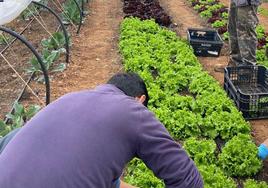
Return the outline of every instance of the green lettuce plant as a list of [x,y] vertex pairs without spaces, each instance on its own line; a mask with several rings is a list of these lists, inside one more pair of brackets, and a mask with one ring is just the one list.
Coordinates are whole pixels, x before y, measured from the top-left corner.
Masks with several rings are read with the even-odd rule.
[[219,163],[221,167],[226,173],[227,174],[231,176],[250,176],[255,174],[260,170],[262,166],[262,162],[258,157],[258,148],[253,142],[250,135],[247,135],[241,134],[239,135],[234,137],[229,141],[226,144],[222,150],[222,152],[219,156]]
[[202,176],[204,183],[204,188],[237,188],[237,186],[233,180],[224,174],[224,173],[220,168],[215,165],[207,165],[209,166],[204,165],[200,165],[199,164],[198,169]]
[[244,183],[244,188],[268,188],[268,184],[267,183],[263,181],[259,182],[255,180],[251,179],[247,179]]
[[190,138],[185,140],[183,144],[183,148],[186,150],[190,157],[194,160],[195,164],[200,165],[205,165],[214,164],[216,161],[216,144],[214,140],[199,139],[194,137],[192,137]]
[[137,159],[133,159],[129,164],[126,170],[126,174],[124,177],[124,181],[134,186],[148,188],[164,188],[164,182],[155,177],[152,171],[148,169],[144,163],[141,160]]

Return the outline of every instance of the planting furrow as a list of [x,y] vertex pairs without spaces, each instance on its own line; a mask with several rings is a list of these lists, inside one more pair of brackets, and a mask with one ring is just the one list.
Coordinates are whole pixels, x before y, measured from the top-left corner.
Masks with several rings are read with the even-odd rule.
[[[187,38],[187,34],[186,32],[189,27],[198,28],[207,26],[205,25],[207,24],[203,21],[205,20],[200,19],[197,13],[190,8],[185,2],[181,1],[179,2],[175,0],[165,1],[160,0],[160,3],[163,8],[168,12],[172,18],[172,21],[178,25],[179,26],[175,28],[176,31],[179,35],[180,36],[186,39]],[[175,7],[174,5],[176,1],[177,5]]]
[[[173,22],[177,23],[180,27],[176,28],[176,32],[181,36],[186,39],[186,32],[188,28],[193,27],[201,28],[208,27],[204,19],[201,19],[198,15],[193,9],[189,7],[187,2],[185,1],[171,0],[167,1],[163,0],[160,0],[160,4],[164,7],[163,8],[169,12],[173,20]],[[215,72],[214,70],[215,66],[223,65],[227,65],[228,63],[228,57],[225,52],[223,52],[221,56],[217,57],[198,57],[198,58],[200,62],[203,66],[205,70],[217,80],[219,81],[221,85],[223,85],[224,79],[224,77],[222,73]],[[223,51],[226,51],[225,48]]]

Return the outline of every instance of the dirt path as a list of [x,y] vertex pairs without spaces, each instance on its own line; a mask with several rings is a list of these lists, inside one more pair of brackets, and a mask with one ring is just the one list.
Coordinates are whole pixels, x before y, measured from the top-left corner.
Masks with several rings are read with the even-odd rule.
[[268,11],[268,2],[264,2],[266,3],[262,3],[261,7],[267,9]]
[[[163,0],[160,0],[161,6],[169,13],[172,18],[173,23],[175,23],[179,26],[174,30],[178,33],[178,35],[184,38],[186,38],[186,32],[188,28],[193,27],[201,28],[203,27],[207,27],[205,20],[201,19],[195,11],[190,7],[189,7],[187,2],[182,0],[181,1],[175,0],[171,0],[167,1]],[[217,65],[227,65],[228,61],[228,57],[224,55],[220,55],[222,56],[215,58],[216,57],[212,58],[213,57],[207,58],[199,57],[199,59],[203,66],[206,71],[207,71],[214,77],[222,84],[223,84],[223,74],[214,71],[214,67]]]
[[[259,21],[262,26],[264,26],[266,32],[268,32],[268,17],[260,14],[258,14]],[[230,0],[220,0],[220,2],[222,2],[225,6],[229,7],[229,4]],[[261,7],[267,9],[268,11],[268,3],[263,3],[261,6]]]
[[[264,26],[266,32],[268,32],[268,16],[267,15],[263,15],[259,14],[258,16],[260,23],[260,24]],[[261,7],[268,11],[268,3],[264,3],[259,7]]]
[[[170,14],[170,15],[173,19],[172,21],[178,24],[178,28],[176,30],[178,34],[185,38],[186,36],[185,31],[186,31],[188,27],[200,27],[205,26],[204,21],[202,21],[200,17],[193,11],[191,7],[187,6],[187,5],[186,1],[171,0],[167,1],[163,0],[160,0],[161,4],[165,10],[166,9]],[[199,59],[203,66],[206,71],[207,71],[216,79],[222,84],[223,82],[223,73],[217,73],[213,70],[216,64],[221,64],[226,65],[228,61],[228,56],[221,56],[217,58],[209,57],[203,57],[199,58]],[[268,138],[268,120],[260,120],[256,121],[250,121],[251,124],[253,128],[253,133],[257,144],[261,143],[265,138]]]
[[92,88],[99,84],[105,83],[110,76],[121,69],[120,58],[118,51],[118,47],[119,25],[123,18],[122,5],[120,0],[112,0],[108,1],[104,0],[91,0],[88,6],[90,13],[87,17],[81,31],[80,35],[72,37],[71,58],[71,62],[67,69],[62,74],[56,74],[51,83],[51,99],[52,101],[61,96],[69,92]]
[[[104,0],[91,0],[87,8],[91,12],[86,18],[79,35],[73,34],[71,40],[73,45],[71,47],[71,62],[64,72],[55,74],[50,76],[51,82],[51,102],[63,95],[67,93],[87,89],[91,89],[100,84],[106,83],[106,82],[114,73],[119,72],[122,68],[120,56],[118,50],[119,30],[119,26],[123,18],[122,5],[121,0],[112,0],[108,1]],[[27,88],[20,102],[25,106],[31,104],[40,104],[30,91]],[[44,85],[41,85],[36,82],[32,81],[30,85],[38,95],[39,98],[45,101],[45,90]]]

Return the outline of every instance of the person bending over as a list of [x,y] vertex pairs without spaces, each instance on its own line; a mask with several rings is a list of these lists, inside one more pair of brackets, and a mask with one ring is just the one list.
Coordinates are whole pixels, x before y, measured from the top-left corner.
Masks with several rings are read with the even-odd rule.
[[[163,180],[167,188],[203,188],[203,181],[195,165],[182,147],[173,140],[163,125],[156,119],[155,115],[146,108],[149,98],[145,83],[136,73],[121,73],[113,76],[106,84],[98,86],[92,90],[87,90],[66,94],[44,108],[28,121],[8,144],[0,156],[0,187],[7,188],[84,188],[112,188],[120,186],[119,179],[127,163],[135,157],[140,158],[154,173],[157,177]],[[122,182],[120,187],[132,187]]]

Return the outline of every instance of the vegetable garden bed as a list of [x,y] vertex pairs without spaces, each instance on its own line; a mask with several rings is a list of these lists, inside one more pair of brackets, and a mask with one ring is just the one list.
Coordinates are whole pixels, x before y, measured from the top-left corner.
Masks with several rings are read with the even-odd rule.
[[[149,91],[151,96],[150,109],[154,111],[170,132],[175,139],[184,142],[184,146],[191,156],[197,163],[206,183],[206,187],[236,187],[234,181],[228,177],[228,172],[232,174],[238,170],[227,169],[221,165],[229,163],[228,159],[223,156],[219,163],[218,157],[220,152],[217,148],[214,139],[219,138],[224,139],[224,143],[229,140],[240,132],[245,133],[249,133],[249,123],[245,121],[216,81],[207,73],[202,71],[202,68],[189,46],[183,41],[177,38],[176,34],[160,27],[151,21],[146,21],[142,22],[134,19],[126,19],[123,23],[121,29],[120,48],[124,64],[126,70],[133,70],[140,73],[145,80],[149,87]],[[108,63],[119,60],[113,55],[116,50],[113,45],[103,45],[103,43],[116,42],[111,33],[102,35],[103,33],[111,30],[115,31],[119,21],[112,20],[120,18],[117,14],[119,1],[113,1],[106,3],[94,1],[93,6],[95,9],[94,18],[88,22],[87,27],[96,29],[90,29],[83,33],[82,38],[75,39],[75,43],[79,43],[72,59],[77,63],[60,76],[54,76],[60,81],[56,83],[57,91],[55,96],[59,96],[69,91],[88,88],[104,82],[108,75],[112,66]],[[163,183],[156,178],[148,170],[144,164],[137,161],[133,161],[127,170],[125,180],[136,185],[143,187],[151,187],[158,188],[163,187]],[[255,172],[259,168],[259,164],[255,157],[256,147],[247,137],[239,137],[238,141],[241,140],[248,140],[247,150],[238,155],[240,160],[248,156],[254,167],[245,173]],[[257,175],[249,177],[261,180],[267,180],[268,175],[261,171]],[[255,183],[250,180],[245,183],[245,188],[252,188]],[[232,148],[232,145],[241,145],[241,143],[234,142],[227,148]],[[197,139],[192,139],[188,140],[193,135],[200,137]],[[25,96],[26,101],[30,100],[29,96]],[[231,153],[232,149],[227,149],[227,153]],[[193,143],[197,148],[191,147]],[[206,156],[211,156],[208,161]],[[236,155],[236,150],[232,155]],[[103,61],[110,62],[105,64]],[[99,6],[105,4],[104,7]],[[113,6],[110,4],[118,4]],[[114,52],[110,52],[111,48]],[[193,149],[193,151],[186,147]]]
[[[75,2],[72,0],[68,0],[65,2],[61,1],[57,1],[58,5],[53,1],[41,1],[44,5],[36,3],[33,3],[15,20],[5,26],[23,35],[39,52],[45,65],[46,70],[50,72],[50,80],[52,80],[56,72],[63,71],[66,67],[66,63],[69,63],[68,59],[69,51],[67,43],[70,44],[68,34],[65,29],[65,26],[60,23],[59,17],[67,14],[70,22],[74,22],[74,21],[70,14],[64,9],[63,13],[59,13],[64,7],[59,3],[65,4],[70,1]],[[35,104],[44,105],[47,100],[48,87],[45,89],[44,80],[41,68],[37,60],[30,51],[20,42],[6,33],[0,33],[0,49],[2,58],[0,63],[2,64],[0,71],[1,80],[0,85],[1,89],[0,112],[0,119],[6,119],[5,115],[13,108],[14,101],[22,99],[22,101],[25,100],[25,106],[29,106],[29,104]],[[73,11],[73,16],[79,14],[75,8]],[[51,10],[45,7],[48,3],[52,7]],[[75,35],[73,30],[69,29],[69,33]],[[25,82],[28,82],[29,87],[26,87]],[[29,83],[33,79],[36,83]],[[58,13],[52,12],[54,8]],[[30,99],[34,99],[34,102],[30,102]]]
[[[68,31],[72,33],[72,49],[71,62],[68,67],[64,72],[57,74],[53,74],[53,77],[51,81],[51,91],[52,101],[66,93],[83,89],[93,88],[98,84],[103,83],[115,72],[119,70],[118,60],[120,59],[116,49],[117,43],[117,39],[116,34],[118,30],[120,21],[123,17],[121,13],[122,7],[119,0],[115,0],[112,2],[103,2],[92,0],[86,6],[86,10],[90,10],[92,9],[95,11],[88,16],[80,35],[76,35],[77,26]],[[28,89],[26,89],[20,101],[25,107],[30,106],[30,104],[39,104],[37,100]],[[39,97],[43,99],[44,95],[44,85],[34,81],[32,81],[30,86],[37,92]],[[40,42],[42,38],[36,42],[40,48],[41,46]],[[37,36],[40,34],[32,32],[32,34]],[[59,61],[60,63],[65,61],[64,56],[63,59]],[[7,113],[1,113],[1,116],[5,116]],[[14,27],[17,25],[14,21]],[[15,85],[12,91],[16,89]]]
[[[219,137],[227,142],[226,146],[219,155],[216,151],[216,143],[211,150],[200,149],[195,153],[199,156],[195,161],[203,175],[206,187],[234,187],[238,186],[230,177],[242,176],[251,177],[261,170],[261,162],[257,157],[257,148],[250,137],[250,125],[243,118],[241,114],[217,82],[205,72],[203,72],[201,67],[191,48],[185,43],[177,38],[176,34],[165,29],[161,28],[152,21],[146,21],[142,22],[137,19],[125,19],[121,27],[121,31],[120,50],[123,57],[123,63],[126,70],[131,71],[138,72],[146,82],[151,100],[149,103],[149,107],[164,124],[174,139],[182,141],[192,137],[205,138],[212,141],[217,137]],[[162,182],[155,180],[152,176],[152,185],[142,177],[150,177],[150,172],[140,178],[136,175],[141,175],[139,171],[143,172],[145,167],[137,162],[131,162],[142,169],[134,169],[133,165],[129,167],[128,174],[125,179],[141,187],[145,186],[162,187]],[[180,91],[184,91],[186,89],[193,95],[185,96],[179,95]],[[237,157],[238,164],[230,162],[229,156]],[[207,153],[202,152],[209,152],[215,159],[209,157],[210,162],[203,162],[207,157]],[[218,177],[211,182],[211,178],[216,173]],[[152,69],[158,73],[155,78],[152,74]],[[243,147],[238,144],[248,143],[248,147]],[[208,165],[213,165],[220,166],[216,168]],[[241,133],[245,134],[249,136],[238,135]],[[237,146],[235,151],[232,144]],[[234,167],[229,167],[231,163]],[[252,148],[247,150],[244,148]]]
[[[2,66],[1,67],[0,76],[2,81],[0,86],[1,88],[1,94],[0,107],[1,105],[0,114],[2,120],[5,114],[10,111],[14,101],[16,100],[24,85],[24,84],[20,79],[9,66],[5,63],[3,59],[1,58],[0,62]],[[22,44],[18,40],[4,54],[13,67],[15,67],[19,74],[22,75],[24,80],[28,79],[30,75],[25,70],[31,66],[26,62],[29,62],[32,57],[31,52]],[[35,48],[40,48],[40,42],[42,38],[47,38],[47,32],[41,27],[37,21],[33,21],[33,22],[24,33],[25,38],[27,38],[32,43]],[[55,31],[58,24],[54,17],[47,12],[42,12],[42,16],[45,22],[50,29],[50,32]],[[24,28],[25,28],[28,22],[22,19],[19,19],[9,24],[8,27],[13,28],[19,32]],[[0,47],[0,50],[3,50],[7,44],[2,44]],[[6,37],[10,42],[13,38],[5,34]]]

